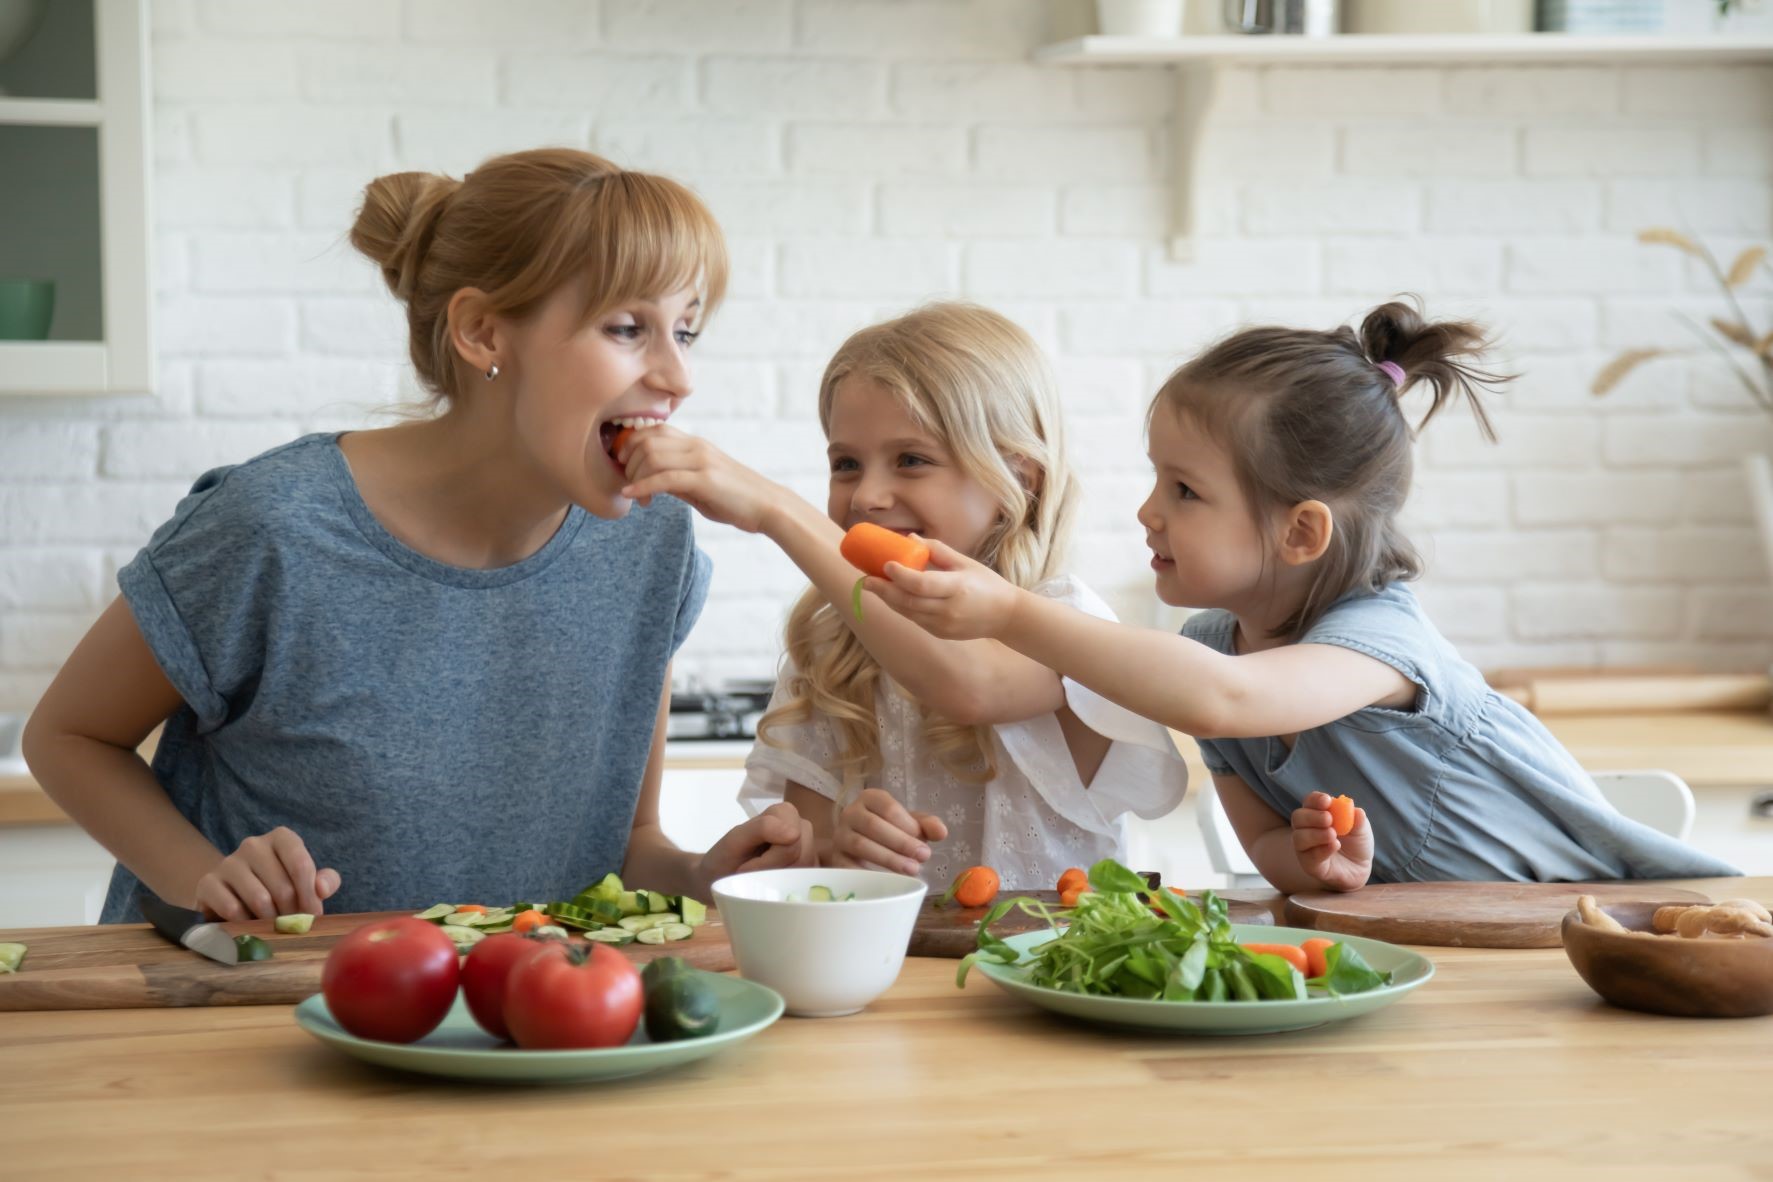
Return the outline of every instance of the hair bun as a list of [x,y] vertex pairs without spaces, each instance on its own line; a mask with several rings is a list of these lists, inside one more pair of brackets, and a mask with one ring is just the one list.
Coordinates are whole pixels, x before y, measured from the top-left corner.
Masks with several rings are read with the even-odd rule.
[[349,235],[352,246],[376,263],[391,291],[404,301],[413,290],[438,221],[449,197],[461,187],[461,181],[432,173],[404,172],[377,177],[365,188],[363,201]]
[[[1360,348],[1371,364],[1397,368],[1404,378],[1394,384],[1399,395],[1423,382],[1433,390],[1433,401],[1418,424],[1418,429],[1455,397],[1463,397],[1471,407],[1486,438],[1494,440],[1494,431],[1478,393],[1510,380],[1510,376],[1486,370],[1479,365],[1490,344],[1482,327],[1469,321],[1427,321],[1414,301],[1394,300],[1375,308],[1363,318],[1358,334]],[[1382,375],[1390,382],[1392,374]]]

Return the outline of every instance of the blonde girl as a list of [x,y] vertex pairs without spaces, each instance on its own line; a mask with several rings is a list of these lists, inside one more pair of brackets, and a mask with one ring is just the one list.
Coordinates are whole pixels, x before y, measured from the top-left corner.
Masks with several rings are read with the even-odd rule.
[[1105,620],[1113,613],[1063,565],[1078,493],[1067,459],[1056,391],[1047,363],[1028,336],[1004,317],[975,305],[941,302],[854,334],[832,357],[821,383],[817,410],[828,441],[829,487],[824,512],[697,440],[671,432],[645,432],[624,456],[636,498],[672,491],[712,518],[770,537],[813,583],[789,614],[782,673],[750,759],[741,800],[754,813],[784,799],[812,821],[824,862],[917,872],[942,887],[962,868],[984,861],[1012,888],[1048,888],[1065,868],[1123,852],[1126,816],[1161,816],[1181,800],[1186,774],[1165,733],[994,640],[948,641],[930,637],[866,595],[859,618],[850,608],[856,572],[838,553],[845,529],[865,521],[945,544],[1032,595]]

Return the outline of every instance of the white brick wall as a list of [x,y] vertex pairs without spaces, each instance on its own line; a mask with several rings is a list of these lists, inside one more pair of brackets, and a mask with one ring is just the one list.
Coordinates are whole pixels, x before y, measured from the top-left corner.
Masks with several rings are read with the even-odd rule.
[[[1616,348],[1692,343],[1677,315],[1715,312],[1707,279],[1674,253],[1632,241],[1643,224],[1679,224],[1704,235],[1725,255],[1773,234],[1773,69],[1759,68],[1269,68],[1226,71],[1199,164],[1200,251],[1188,264],[1167,257],[1173,79],[1163,68],[1056,70],[1029,63],[1045,25],[1035,0],[316,0],[278,7],[238,0],[154,0],[157,393],[152,399],[0,399],[0,709],[26,707],[114,588],[114,576],[198,473],[310,430],[353,426],[412,390],[399,313],[342,239],[362,184],[397,167],[461,171],[496,150],[567,142],[678,176],[704,193],[730,235],[736,264],[730,302],[701,345],[700,389],[684,421],[815,499],[824,497],[814,389],[827,355],[852,330],[930,296],[965,295],[1002,307],[1055,355],[1086,495],[1075,564],[1130,618],[1156,619],[1133,511],[1145,493],[1140,415],[1152,388],[1189,351],[1244,320],[1336,324],[1399,290],[1419,289],[1434,310],[1488,319],[1524,379],[1493,408],[1503,443],[1489,447],[1457,406],[1427,430],[1407,522],[1430,565],[1424,599],[1480,664],[1675,662],[1746,669],[1773,660],[1773,606],[1737,460],[1773,446],[1773,431],[1712,359],[1661,360],[1598,402],[1586,381]],[[717,571],[714,601],[680,663],[712,676],[765,672],[799,577],[766,543],[704,524]],[[1758,316],[1773,315],[1773,281],[1757,280],[1745,296]]]

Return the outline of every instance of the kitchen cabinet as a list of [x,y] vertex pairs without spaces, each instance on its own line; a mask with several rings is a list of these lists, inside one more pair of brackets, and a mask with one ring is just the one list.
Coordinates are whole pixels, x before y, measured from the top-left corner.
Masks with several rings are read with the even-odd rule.
[[54,309],[47,340],[0,340],[0,395],[144,393],[152,384],[148,121],[147,15],[141,0],[0,0],[8,22],[23,11],[30,20],[12,27],[35,30],[0,62],[0,280],[51,280],[54,285]]

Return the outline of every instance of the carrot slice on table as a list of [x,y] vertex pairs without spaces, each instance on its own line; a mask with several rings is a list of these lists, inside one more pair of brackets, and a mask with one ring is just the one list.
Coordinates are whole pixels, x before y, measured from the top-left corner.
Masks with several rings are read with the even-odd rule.
[[1073,886],[1080,885],[1087,885],[1088,881],[1087,872],[1081,868],[1074,867],[1068,869],[1062,873],[1057,882],[1056,889],[1062,894]]
[[549,922],[548,918],[542,911],[535,909],[530,909],[517,914],[514,918],[512,924],[513,931],[519,934],[526,933],[544,925]]
[[488,909],[486,906],[478,904],[458,904],[455,908],[456,912],[486,913]]
[[996,871],[986,866],[974,866],[962,871],[953,883],[947,895],[964,907],[973,908],[986,906],[995,898],[1000,886],[1000,877]]
[[1334,831],[1337,836],[1346,836],[1354,826],[1354,803],[1351,797],[1344,795],[1339,795],[1332,800],[1329,807]]

